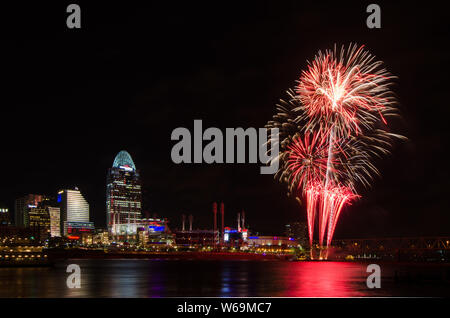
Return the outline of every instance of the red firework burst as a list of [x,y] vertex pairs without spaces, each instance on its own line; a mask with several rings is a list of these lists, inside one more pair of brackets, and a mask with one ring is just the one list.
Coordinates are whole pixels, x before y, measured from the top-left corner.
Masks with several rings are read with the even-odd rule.
[[373,61],[374,57],[361,47],[351,46],[346,52],[343,47],[339,54],[335,51],[327,50],[324,55],[320,52],[309,66],[307,71],[303,71],[296,92],[308,118],[310,127],[318,125],[326,130],[333,128],[339,136],[349,135],[352,131],[357,133],[361,132],[361,125],[369,129],[380,118],[386,123],[383,114],[391,111],[394,100],[389,88],[391,76],[381,67],[381,62]]
[[[290,177],[290,183],[297,184],[297,188],[301,188],[305,189],[309,186],[325,180],[327,169],[329,169],[329,144],[327,134],[315,132],[311,134],[306,132],[303,139],[297,136],[293,141],[291,145],[288,146],[289,152],[288,161],[287,159],[288,168],[291,172]],[[331,163],[333,166],[339,163],[333,158]],[[339,171],[334,168],[330,168],[332,173],[338,173]],[[335,147],[332,147],[332,151],[336,152]]]
[[396,102],[390,89],[393,77],[382,66],[382,62],[377,60],[362,46],[350,45],[346,50],[343,46],[338,53],[336,49],[318,53],[306,71],[302,72],[295,91],[288,91],[289,99],[277,105],[277,113],[267,127],[281,129],[283,153],[277,158],[283,164],[276,176],[289,184],[289,192],[305,199],[309,234],[312,254],[315,223],[318,218],[319,241],[321,252],[326,240],[326,247],[331,244],[337,222],[343,208],[357,198],[356,189],[357,184],[369,185],[372,177],[379,173],[371,161],[376,156],[387,154],[393,138],[404,139],[404,137],[388,132],[379,123],[386,123],[387,116],[397,115]]

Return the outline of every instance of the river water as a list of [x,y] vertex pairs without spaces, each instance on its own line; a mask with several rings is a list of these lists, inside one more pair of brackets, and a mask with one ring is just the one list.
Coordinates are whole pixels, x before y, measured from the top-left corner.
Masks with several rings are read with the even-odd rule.
[[[298,262],[276,261],[239,261],[145,260],[132,259],[114,260],[72,259],[48,268],[0,268],[0,297],[160,297],[243,297],[247,296],[252,297],[350,297],[393,296],[450,296],[450,265],[416,264],[379,264],[381,269],[381,289],[369,289],[366,283],[367,277],[371,274],[366,272],[368,263],[344,262]],[[68,264],[78,264],[81,269],[81,289],[71,289],[67,287],[66,280],[69,275],[66,270]]]

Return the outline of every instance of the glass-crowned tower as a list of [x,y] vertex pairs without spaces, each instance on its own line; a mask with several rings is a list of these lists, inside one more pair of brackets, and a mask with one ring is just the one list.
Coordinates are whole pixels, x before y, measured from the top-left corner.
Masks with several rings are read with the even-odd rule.
[[112,168],[108,169],[107,179],[106,194],[107,225],[109,233],[116,236],[135,235],[137,231],[137,225],[141,219],[141,187],[139,174],[131,157],[127,151],[123,150],[116,155]]

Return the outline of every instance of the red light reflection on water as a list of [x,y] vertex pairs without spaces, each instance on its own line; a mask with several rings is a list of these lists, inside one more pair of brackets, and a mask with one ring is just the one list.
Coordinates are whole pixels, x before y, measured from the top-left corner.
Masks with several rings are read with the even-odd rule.
[[319,262],[299,262],[289,267],[291,280],[287,284],[284,296],[291,297],[356,297],[365,295],[367,274],[365,272],[365,267],[360,264],[343,262]]

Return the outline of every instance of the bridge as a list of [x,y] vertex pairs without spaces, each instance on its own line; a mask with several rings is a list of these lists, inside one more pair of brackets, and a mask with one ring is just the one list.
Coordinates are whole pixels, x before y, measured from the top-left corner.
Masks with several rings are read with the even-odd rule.
[[366,250],[396,250],[400,249],[407,250],[450,250],[450,236],[441,236],[439,237],[403,237],[381,238],[355,239],[337,239],[333,241],[333,246],[353,250],[363,251]]
[[392,259],[409,261],[420,260],[431,260],[441,261],[443,260],[450,261],[450,236],[437,236],[435,237],[402,237],[380,238],[352,239],[334,239],[332,246],[333,254],[338,258],[346,257],[346,255],[350,255],[356,258],[373,258]]

